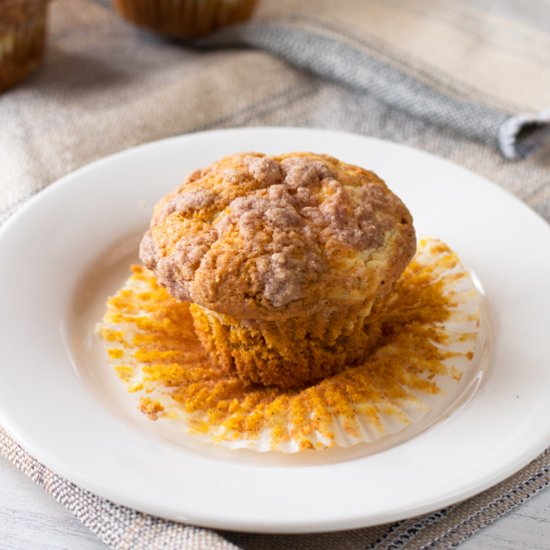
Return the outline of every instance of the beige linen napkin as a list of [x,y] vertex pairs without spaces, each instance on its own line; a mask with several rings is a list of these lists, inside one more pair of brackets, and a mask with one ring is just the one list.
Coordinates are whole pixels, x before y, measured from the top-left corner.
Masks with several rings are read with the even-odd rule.
[[[392,0],[317,1],[295,0],[263,1],[256,22],[209,37],[193,48],[160,39],[123,23],[105,3],[88,0],[57,0],[52,3],[49,47],[43,67],[19,87],[0,96],[0,224],[29,197],[68,172],[95,159],[147,141],[202,129],[248,125],[289,125],[344,129],[404,143],[448,158],[494,180],[550,220],[550,156],[542,145],[550,98],[550,30],[544,22],[550,20],[550,6],[535,0],[516,12],[512,1]],[[515,476],[477,497],[435,513],[387,526],[323,535],[275,536],[216,532],[157,519],[111,503],[64,480],[29,456],[8,434],[0,429],[0,452],[40,484],[112,548],[444,548],[454,545],[516,506],[550,482],[550,454],[545,453]],[[518,158],[533,152],[525,161],[512,162],[504,157]]]

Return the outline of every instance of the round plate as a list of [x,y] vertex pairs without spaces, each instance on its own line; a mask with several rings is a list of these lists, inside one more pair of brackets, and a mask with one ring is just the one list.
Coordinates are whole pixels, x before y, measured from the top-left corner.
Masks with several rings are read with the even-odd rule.
[[[303,129],[264,128],[216,131],[184,136],[139,147],[94,163],[58,181],[26,204],[0,231],[0,301],[1,307],[0,422],[29,452],[60,475],[108,499],[159,516],[211,527],[268,532],[310,532],[353,528],[386,522],[427,512],[471,496],[514,473],[550,445],[550,379],[550,327],[550,227],[521,202],[488,181],[450,163],[403,146],[349,134]],[[249,150],[277,153],[306,150],[329,154],[376,171],[409,206],[419,232],[445,240],[482,281],[495,325],[492,361],[488,376],[475,395],[449,416],[410,440],[372,455],[363,447],[350,454],[301,453],[297,459],[235,451],[167,438],[137,413],[122,384],[110,384],[94,325],[101,317],[105,300],[125,279],[129,262],[136,260],[139,237],[147,225],[153,204],[192,170],[229,153]]]

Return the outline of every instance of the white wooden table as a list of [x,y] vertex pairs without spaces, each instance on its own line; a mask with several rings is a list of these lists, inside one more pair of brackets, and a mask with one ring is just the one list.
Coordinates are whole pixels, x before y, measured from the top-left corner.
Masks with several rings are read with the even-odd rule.
[[[75,518],[42,489],[0,457],[0,550],[58,550],[62,549],[93,550],[104,550],[108,548],[102,543]],[[550,489],[546,489],[508,515],[476,534],[460,546],[461,550],[550,550]]]

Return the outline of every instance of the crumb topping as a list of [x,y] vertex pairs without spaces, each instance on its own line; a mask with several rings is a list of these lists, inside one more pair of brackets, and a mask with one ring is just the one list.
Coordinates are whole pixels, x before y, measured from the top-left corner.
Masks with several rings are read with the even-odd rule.
[[411,216],[403,204],[374,173],[341,162],[325,155],[299,153],[270,157],[255,153],[230,156],[193,174],[178,188],[159,203],[155,209],[150,229],[143,238],[140,251],[141,259],[176,299],[194,302],[213,311],[246,318],[283,318],[341,306],[343,302],[370,305],[383,283],[390,287],[415,252],[415,239]]

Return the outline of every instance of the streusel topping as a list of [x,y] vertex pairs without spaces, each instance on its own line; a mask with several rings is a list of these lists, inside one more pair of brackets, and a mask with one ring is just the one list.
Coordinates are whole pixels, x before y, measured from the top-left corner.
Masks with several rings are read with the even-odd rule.
[[271,157],[256,152],[227,157],[205,169],[194,172],[180,186],[157,205],[150,228],[141,244],[141,258],[173,296],[180,300],[193,302],[214,311],[251,319],[282,318],[345,306],[365,306],[386,283],[390,287],[414,254],[415,239],[411,216],[403,204],[374,173],[339,161],[329,156],[306,153],[294,153]]

